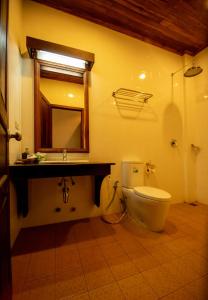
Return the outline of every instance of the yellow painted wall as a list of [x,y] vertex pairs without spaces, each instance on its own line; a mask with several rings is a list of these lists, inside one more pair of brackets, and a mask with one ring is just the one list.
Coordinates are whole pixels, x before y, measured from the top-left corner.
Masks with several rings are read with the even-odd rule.
[[[15,132],[17,130],[21,131],[21,91],[22,93],[21,67],[22,61],[20,53],[20,48],[22,28],[22,7],[21,0],[10,0],[9,5],[9,13],[8,36],[8,92],[9,112],[9,128],[11,132]],[[16,238],[21,227],[21,219],[17,217],[16,200],[16,196],[13,185],[11,183],[10,188],[10,195],[11,234],[11,244],[13,244]],[[10,140],[9,145],[9,160],[11,164],[17,159],[17,155],[21,152],[21,143],[14,140]]]
[[196,196],[196,200],[208,204],[208,184],[207,186],[208,178],[208,137],[207,133],[208,123],[207,113],[208,109],[208,86],[207,82],[208,78],[208,48],[207,48],[197,54],[196,59],[197,64],[203,68],[203,72],[199,75],[195,77],[193,81],[192,88],[195,92],[195,97],[194,101],[192,105],[192,122],[193,134],[192,143],[193,143],[201,148],[201,151],[197,154],[192,151],[192,155],[195,163],[195,168]]
[[84,86],[80,84],[78,84],[62,81],[52,80],[44,78],[40,78],[40,90],[50,103],[53,104],[68,106],[77,107],[84,107]]
[[[182,67],[183,63],[182,57],[167,51],[87,21],[27,0],[25,0],[23,21],[24,25],[24,40],[26,35],[42,39],[95,53],[95,63],[91,72],[90,85],[90,150],[89,159],[93,161],[114,162],[111,178],[106,178],[102,188],[102,207],[98,209],[92,204],[91,181],[90,177],[80,177],[76,179],[76,185],[71,188],[71,196],[69,205],[63,204],[57,179],[33,180],[30,185],[30,213],[23,226],[29,226],[84,217],[99,215],[110,200],[112,193],[112,186],[115,180],[119,180],[121,188],[121,160],[133,160],[152,161],[156,166],[156,173],[145,180],[147,184],[163,188],[172,194],[173,202],[182,202],[184,198],[183,128],[184,122],[183,77],[176,75],[174,79],[174,85],[172,90],[171,73]],[[23,109],[28,115],[23,114],[22,125],[25,129],[25,133],[22,146],[29,146],[33,150],[33,69],[31,60],[27,59],[24,63],[23,70]],[[112,96],[112,92],[121,87],[138,90],[154,94],[142,111],[126,111],[118,109]],[[170,141],[173,137],[178,140],[178,148],[174,149],[170,147]],[[58,205],[63,209],[59,215],[55,214],[53,209]],[[119,210],[119,198],[118,196],[112,210]],[[146,79],[142,80],[138,77],[141,72],[146,72]],[[71,213],[69,208],[73,206],[77,208],[77,212]]]

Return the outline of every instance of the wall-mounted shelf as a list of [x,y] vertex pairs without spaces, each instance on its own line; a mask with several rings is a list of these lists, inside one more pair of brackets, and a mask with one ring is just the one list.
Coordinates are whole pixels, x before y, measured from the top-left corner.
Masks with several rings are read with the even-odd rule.
[[118,107],[128,108],[135,109],[141,109],[144,105],[144,104],[148,102],[148,99],[152,97],[154,95],[147,93],[145,93],[133,90],[123,88],[119,88],[119,89],[113,92],[112,95],[115,99],[115,102]]

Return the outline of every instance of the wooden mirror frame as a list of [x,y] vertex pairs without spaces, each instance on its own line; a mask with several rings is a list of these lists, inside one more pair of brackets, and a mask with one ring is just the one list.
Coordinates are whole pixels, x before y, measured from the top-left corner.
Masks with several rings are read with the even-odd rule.
[[[82,115],[83,122],[82,123],[81,134],[82,144],[81,142],[82,147],[78,148],[66,148],[67,147],[59,148],[41,148],[41,130],[40,107],[40,88],[41,68],[40,70],[41,65],[59,68],[60,69],[64,69],[73,70],[66,66],[60,65],[36,59],[34,59],[34,136],[35,150],[36,152],[57,153],[63,152],[65,148],[67,152],[76,153],[89,153],[89,102],[88,91],[89,71],[85,70],[82,70],[83,74],[84,94],[84,109]],[[80,70],[73,69],[74,73],[75,72]]]

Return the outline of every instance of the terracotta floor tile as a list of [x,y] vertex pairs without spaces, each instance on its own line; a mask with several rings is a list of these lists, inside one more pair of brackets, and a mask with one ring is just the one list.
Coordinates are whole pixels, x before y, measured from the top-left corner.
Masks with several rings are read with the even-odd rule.
[[127,255],[123,255],[121,256],[116,257],[109,259],[107,261],[110,267],[112,273],[115,279],[118,280],[128,277],[137,273],[138,273],[138,271],[134,264],[132,262]]
[[153,246],[148,248],[148,251],[152,256],[157,261],[162,264],[163,263],[169,262],[177,257],[165,244],[161,244],[159,245]]
[[150,286],[146,283],[141,274],[133,276],[132,276],[122,280],[118,281],[118,283],[123,293],[128,300],[154,300],[158,299],[158,298]]
[[82,248],[78,249],[82,265],[86,266],[87,265],[98,264],[100,262],[101,264],[104,260],[105,261],[104,257],[101,251],[100,247],[96,246],[92,247],[90,247]]
[[208,276],[206,276],[198,280],[194,281],[185,287],[186,291],[190,293],[194,298],[194,300],[196,299],[199,300],[204,300],[208,299]]
[[199,275],[199,276],[203,276],[207,274],[208,274],[208,261],[206,259],[199,255],[194,253],[190,253],[184,257],[184,259],[191,268],[196,271]]
[[101,234],[100,238],[98,235],[96,238],[96,242],[97,240],[98,245],[102,245],[104,244],[111,243],[115,242],[115,240],[113,236],[109,235],[103,236]]
[[115,236],[116,243],[117,241],[120,245],[121,246],[122,244],[126,245],[124,244],[133,243],[131,242],[135,239],[128,233],[123,234],[125,233],[119,233],[115,235]]
[[46,250],[32,253],[31,258],[28,269],[28,271],[27,275],[29,279],[33,279],[43,277],[49,275],[51,275],[55,273],[55,249],[49,249],[51,250]]
[[125,254],[124,250],[123,250],[119,244],[120,243],[114,242],[112,243],[102,244],[100,247],[103,254],[105,258],[111,258],[123,255]]
[[91,218],[91,228],[93,236],[97,239],[98,244],[108,243],[109,242],[113,242],[115,241],[114,236],[115,235],[110,224],[107,224],[97,218],[93,218],[92,220]]
[[119,243],[124,251],[128,254],[133,253],[138,251],[138,247],[140,247],[142,246],[138,246],[137,240],[136,242],[134,239],[130,239],[126,241],[123,241],[119,242]]
[[25,279],[27,278],[27,274],[30,261],[31,257],[31,254],[26,254],[22,255],[12,256],[12,285],[13,293],[20,293],[22,290],[24,283]]
[[12,257],[12,268],[14,276],[17,274],[18,276],[25,277],[29,264],[31,258],[31,254],[24,254],[22,255],[17,255]]
[[13,294],[12,296],[12,300],[30,300],[30,293],[28,292],[23,292],[21,293]]
[[21,232],[14,247],[13,268],[13,280],[14,300],[55,300],[55,295],[58,300],[120,299],[135,300],[161,299],[208,300],[208,294],[208,239],[207,235],[208,225],[208,206],[200,204],[194,207],[187,204],[173,204],[170,209],[164,232],[158,233],[151,232],[127,217],[119,224],[106,224],[99,218],[95,218],[24,229]]
[[25,278],[21,277],[18,277],[18,275],[11,275],[13,276],[12,281],[12,291],[14,295],[21,293],[23,289],[25,281]]
[[85,225],[82,224],[82,227],[76,229],[75,232],[75,237],[76,243],[78,248],[89,247],[97,246],[97,244],[98,244],[96,239],[93,235],[93,234],[90,228],[90,224],[86,229]]
[[63,247],[56,248],[55,253],[55,264],[56,272],[62,272],[65,270],[73,268],[81,267],[81,262],[79,256],[79,254],[77,250],[71,250],[71,247],[65,246]]
[[138,245],[138,246],[135,252],[129,252],[127,255],[130,257],[128,258],[135,259],[139,259],[147,255],[148,254],[150,253],[142,246]]
[[[172,241],[180,238],[184,238],[186,235],[181,231],[177,228],[177,224],[175,224],[175,228],[173,229],[167,229],[166,232],[169,236],[170,237],[170,241]],[[167,243],[169,242],[168,240]]]
[[195,251],[196,253],[196,254],[200,255],[206,259],[207,261],[208,259],[208,247],[206,246],[203,247]]
[[98,245],[98,243],[96,239],[83,239],[76,243],[77,248],[81,249],[82,248],[93,247]]
[[87,263],[83,264],[83,270],[85,274],[92,272],[99,271],[103,269],[108,268],[108,265],[106,261],[104,260],[101,261],[88,264]]
[[85,279],[81,269],[77,269],[77,271],[73,270],[70,273],[69,271],[61,273],[56,274],[55,283],[56,300],[57,299],[62,299],[62,298],[78,294],[85,292],[87,292],[87,288]]
[[23,297],[27,294],[28,300],[35,300],[39,299],[44,300],[55,300],[55,278],[52,276],[48,276],[46,277],[41,279],[31,280],[26,281],[24,286]]
[[57,223],[55,229],[55,246],[58,247],[62,246],[66,246],[66,245],[71,248],[71,250],[75,249],[76,248],[75,244],[75,240],[72,222],[66,222],[64,223]]
[[142,258],[134,259],[132,260],[134,264],[140,273],[141,272],[157,267],[160,264],[158,260],[151,255],[147,253],[147,254],[141,257]]
[[114,280],[109,268],[108,267],[95,271],[89,272],[85,274],[85,278],[87,283],[88,290],[90,290],[98,288],[108,284],[112,283]]
[[76,267],[78,268],[73,268],[69,269],[66,271],[56,273],[54,279],[55,277],[55,281],[58,282],[64,280],[73,279],[75,277],[79,277],[83,275],[83,271],[81,267]]
[[71,296],[69,297],[63,298],[60,300],[90,300],[89,294],[87,293],[83,293],[83,294]]
[[93,290],[89,292],[90,300],[123,300],[125,299],[118,286],[116,283],[112,283],[114,284],[107,285],[103,287]]
[[178,279],[171,275],[169,271],[166,270],[163,266],[159,266],[159,267],[143,272],[142,275],[146,281],[153,289],[156,294],[160,297],[167,295],[172,292],[180,288],[182,284],[181,283]]
[[185,257],[181,257],[183,258],[179,258],[167,264],[164,264],[163,267],[172,277],[180,283],[180,286],[178,287],[181,287],[189,282],[190,282],[198,278],[199,276],[195,270],[193,269],[191,264],[187,261]]
[[53,225],[48,225],[29,228],[23,228],[20,232],[19,236],[18,237],[18,242],[14,244],[13,251],[14,255],[21,254],[36,252],[41,251],[55,247],[55,240],[54,225],[52,224]]
[[192,295],[184,288],[182,289],[180,289],[175,292],[172,293],[166,296],[161,298],[161,300],[196,300],[196,298]]
[[186,254],[191,251],[190,246],[189,248],[189,244],[186,239],[187,238],[181,238],[177,239],[173,241],[166,244],[170,251],[177,256],[182,256]]
[[90,219],[83,219],[78,222],[75,221],[73,227],[73,231],[74,233],[76,238],[79,238],[79,236],[83,236],[83,233],[86,233],[86,236],[92,236],[92,231]]

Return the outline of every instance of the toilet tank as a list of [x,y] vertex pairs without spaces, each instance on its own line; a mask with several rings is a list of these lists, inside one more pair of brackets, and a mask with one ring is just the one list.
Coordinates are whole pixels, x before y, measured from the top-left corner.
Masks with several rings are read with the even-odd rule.
[[121,170],[122,172],[122,186],[127,188],[131,188],[144,185],[144,169],[145,165],[143,162],[135,161],[123,161]]

